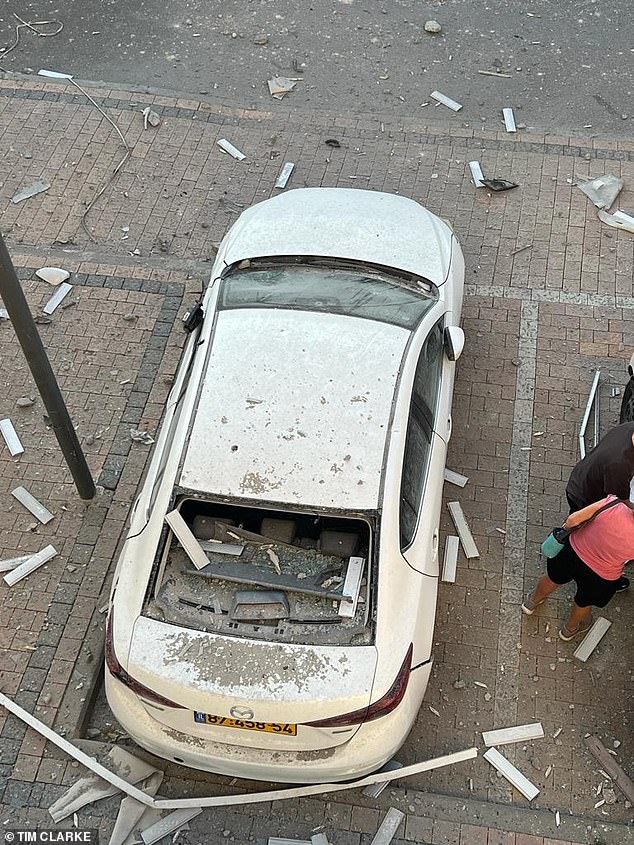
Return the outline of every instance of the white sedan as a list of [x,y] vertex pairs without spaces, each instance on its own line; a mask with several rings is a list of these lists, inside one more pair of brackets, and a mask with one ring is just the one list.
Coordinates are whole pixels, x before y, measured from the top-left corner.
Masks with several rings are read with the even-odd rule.
[[289,191],[245,210],[222,242],[201,307],[188,315],[189,335],[149,468],[133,510],[129,532],[116,569],[107,623],[105,689],[114,716],[140,745],[167,760],[227,775],[284,782],[317,782],[349,779],[375,771],[398,751],[417,716],[430,675],[438,577],[438,531],[456,359],[465,341],[459,325],[464,283],[464,256],[449,226],[410,198],[369,191],[316,188]]

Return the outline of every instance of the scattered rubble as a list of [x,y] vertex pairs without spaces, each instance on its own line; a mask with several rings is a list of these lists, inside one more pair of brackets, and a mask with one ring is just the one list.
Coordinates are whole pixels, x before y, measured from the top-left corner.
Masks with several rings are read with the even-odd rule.
[[267,83],[271,96],[276,99],[281,100],[294,89],[298,81],[301,81],[301,78],[276,77],[269,79]]

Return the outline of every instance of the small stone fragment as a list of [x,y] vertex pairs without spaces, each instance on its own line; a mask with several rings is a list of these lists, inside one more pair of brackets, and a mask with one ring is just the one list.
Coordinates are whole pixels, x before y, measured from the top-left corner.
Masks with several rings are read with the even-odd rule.
[[466,682],[463,680],[459,679],[454,682],[453,687],[456,689],[464,689],[466,686]]
[[27,396],[23,396],[16,400],[16,406],[20,408],[25,408],[29,407],[33,405],[35,401],[34,397]]
[[437,34],[441,32],[442,28],[440,24],[435,20],[427,20],[424,25],[424,30],[429,33],[433,34]]
[[269,41],[268,36],[262,35],[258,35],[253,40],[253,44],[257,46],[264,46],[268,45]]

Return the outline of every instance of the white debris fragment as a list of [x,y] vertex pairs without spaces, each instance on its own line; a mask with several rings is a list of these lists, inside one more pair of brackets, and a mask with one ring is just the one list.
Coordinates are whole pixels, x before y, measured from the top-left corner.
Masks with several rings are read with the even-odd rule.
[[561,733],[563,729],[560,727],[556,729],[552,736],[553,739],[556,739]]
[[130,429],[130,438],[135,442],[139,442],[145,445],[150,445],[155,442],[151,435],[146,431],[142,431],[134,429]]
[[147,130],[148,124],[155,128],[159,126],[161,122],[160,116],[148,106],[143,109],[142,113],[144,121],[144,129]]
[[70,278],[70,273],[62,268],[52,267],[44,267],[35,271],[36,276],[51,285],[56,286]]
[[277,179],[274,186],[277,189],[284,189],[286,186],[290,177],[295,166],[293,162],[286,162],[283,166]]
[[24,452],[24,448],[16,432],[12,422],[8,417],[4,419],[0,420],[0,431],[12,457],[14,457]]
[[512,108],[503,108],[503,114],[506,130],[509,133],[515,133],[517,130],[514,114]]
[[463,107],[462,105],[454,100],[438,91],[432,91],[430,96],[439,103],[444,105],[452,110],[456,112],[460,111]]
[[285,95],[294,89],[298,81],[301,81],[301,78],[294,78],[280,77],[278,76],[268,80],[268,85],[269,91],[272,97],[279,100],[283,99]]
[[561,826],[560,825],[560,813],[559,811],[555,811],[555,822],[557,827]]
[[45,180],[37,180],[19,191],[13,196],[11,201],[16,204],[43,192],[47,191],[50,187],[50,183]]
[[424,29],[427,33],[436,34],[441,33],[442,29],[441,25],[437,21],[432,19],[425,22]]
[[43,310],[44,314],[48,315],[52,314],[61,303],[65,297],[69,294],[72,289],[72,285],[66,282],[62,282],[59,286],[56,291],[44,306]]
[[432,713],[438,717],[440,717],[440,713],[435,708],[430,705],[429,704],[429,709]]
[[236,159],[240,161],[244,160],[247,156],[239,150],[232,144],[228,140],[224,139],[217,140],[217,145],[226,152]]
[[279,557],[271,548],[266,548],[266,553],[270,560],[277,574],[281,576],[281,571]]

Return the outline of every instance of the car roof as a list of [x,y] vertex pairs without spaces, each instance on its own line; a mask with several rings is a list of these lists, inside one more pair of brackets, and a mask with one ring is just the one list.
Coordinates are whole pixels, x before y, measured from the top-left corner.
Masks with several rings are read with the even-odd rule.
[[218,311],[199,396],[183,460],[179,487],[210,496],[233,497],[307,507],[362,511],[378,509],[384,455],[398,374],[410,332],[398,326],[367,319],[319,312],[264,308],[243,308]]
[[243,212],[228,234],[224,245],[223,258],[228,265],[250,258],[285,255],[330,257],[355,260],[389,267],[421,276],[440,286],[446,281],[451,257],[452,233],[446,223],[413,200],[402,196],[365,190],[334,188],[308,188],[287,191],[255,205]]

